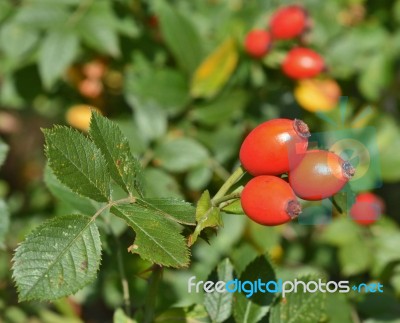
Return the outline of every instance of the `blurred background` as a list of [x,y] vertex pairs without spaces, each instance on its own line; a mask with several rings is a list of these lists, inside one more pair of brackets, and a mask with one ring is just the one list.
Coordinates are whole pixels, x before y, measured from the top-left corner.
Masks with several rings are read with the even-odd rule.
[[[374,129],[374,140],[379,158],[377,176],[367,188],[382,199],[385,205],[377,221],[370,226],[360,225],[350,219],[347,212],[334,212],[333,220],[326,224],[309,226],[296,223],[270,228],[251,223],[242,215],[224,215],[224,226],[208,243],[201,241],[192,248],[192,266],[184,270],[165,270],[157,299],[158,322],[165,322],[171,307],[179,307],[179,316],[207,322],[204,307],[189,307],[196,302],[202,303],[202,295],[187,293],[187,278],[193,275],[205,279],[222,258],[228,256],[238,266],[244,267],[256,254],[269,253],[276,264],[279,277],[290,279],[301,273],[316,273],[334,280],[344,279],[357,282],[381,281],[385,287],[384,294],[332,295],[327,298],[327,322],[400,322],[400,231],[399,227],[400,175],[400,1],[333,0],[329,1],[308,0],[296,2],[307,11],[307,29],[293,39],[274,41],[265,48],[265,54],[255,57],[244,44],[248,33],[254,29],[267,30],[271,16],[280,7],[294,1],[247,0],[151,0],[0,0],[0,160],[5,159],[0,174],[0,321],[9,322],[111,322],[116,309],[123,306],[122,288],[114,249],[128,247],[133,235],[122,227],[118,231],[118,240],[103,234],[103,259],[98,278],[94,283],[75,295],[52,303],[19,303],[10,270],[14,249],[33,228],[48,218],[75,211],[74,202],[57,199],[57,192],[45,170],[44,141],[41,129],[64,123],[85,132],[89,127],[90,108],[94,108],[117,123],[129,139],[132,150],[143,164],[148,197],[180,197],[195,204],[205,188],[214,194],[238,164],[238,152],[244,136],[260,122],[279,117],[298,118],[307,122],[313,133],[344,130]],[[300,46],[311,49],[323,58],[326,68],[313,79],[295,80],[282,73],[281,65],[290,49]],[[142,308],[147,291],[146,270],[151,265],[134,255],[123,252],[123,261],[128,277],[134,312]],[[343,102],[340,109],[340,96],[348,97]]]

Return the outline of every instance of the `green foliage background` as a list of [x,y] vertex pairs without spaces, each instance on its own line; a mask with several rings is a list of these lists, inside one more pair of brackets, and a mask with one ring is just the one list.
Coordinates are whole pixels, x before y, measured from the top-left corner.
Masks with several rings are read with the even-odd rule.
[[[137,321],[142,322],[151,311],[157,322],[176,322],[176,317],[197,322],[235,320],[239,322],[282,321],[290,311],[277,299],[256,301],[251,304],[238,296],[231,307],[213,308],[219,295],[187,294],[187,279],[195,274],[202,281],[209,276],[228,277],[264,273],[284,279],[324,277],[333,280],[347,279],[354,283],[380,280],[385,286],[384,294],[336,294],[299,299],[297,294],[290,295],[288,302],[297,304],[299,318],[306,313],[305,321],[352,322],[397,322],[400,318],[400,255],[399,251],[400,147],[399,107],[400,1],[381,2],[356,0],[302,1],[313,20],[312,28],[302,40],[303,45],[315,49],[325,58],[328,68],[326,74],[338,81],[344,95],[349,97],[345,119],[337,109],[323,116],[300,109],[293,96],[294,82],[281,75],[279,65],[286,52],[299,41],[278,42],[264,60],[254,61],[243,52],[242,44],[245,34],[254,27],[264,28],[273,10],[290,1],[254,0],[185,1],[89,0],[0,0],[0,132],[5,143],[0,143],[0,161],[6,160],[1,171],[0,192],[0,318],[6,322],[24,322],[30,319],[46,322],[112,321],[125,322],[121,267],[128,279],[132,313]],[[270,228],[251,223],[243,215],[221,214],[224,226],[206,242],[200,238],[191,250],[191,265],[184,269],[161,269],[126,251],[135,237],[120,221],[103,215],[98,224],[103,248],[101,269],[95,281],[73,296],[60,299],[53,303],[19,302],[10,270],[14,250],[27,234],[47,219],[74,213],[92,216],[100,205],[84,197],[78,197],[63,186],[45,164],[41,128],[64,123],[67,109],[77,104],[86,104],[96,107],[117,124],[128,139],[129,148],[144,167],[143,178],[147,198],[180,198],[195,204],[207,188],[212,197],[237,166],[240,143],[247,132],[262,121],[277,117],[300,118],[307,122],[313,132],[350,128],[355,125],[372,126],[376,129],[383,186],[375,191],[384,198],[387,206],[386,214],[370,228],[359,227],[344,214],[336,214],[330,224],[305,227],[296,223]],[[85,63],[100,59],[106,66],[100,95],[93,98],[83,95],[79,88]],[[247,307],[251,307],[251,316],[244,317]],[[320,119],[335,120],[335,126]],[[199,66],[207,77],[199,77]],[[275,305],[266,317],[271,301]]]

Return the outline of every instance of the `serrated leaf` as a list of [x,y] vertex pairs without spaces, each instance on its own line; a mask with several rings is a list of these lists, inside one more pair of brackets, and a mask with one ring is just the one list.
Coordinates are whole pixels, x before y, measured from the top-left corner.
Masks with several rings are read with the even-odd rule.
[[139,254],[144,259],[164,266],[175,267],[186,267],[189,263],[189,251],[184,238],[180,233],[180,228],[172,221],[159,214],[155,211],[145,205],[139,205],[137,202],[132,204],[122,205],[112,207],[111,212],[125,221],[135,231],[136,235],[134,243],[129,249],[131,252]]
[[66,203],[79,212],[85,215],[94,215],[99,207],[98,203],[77,194],[72,191],[58,180],[51,169],[47,164],[44,173],[44,181],[47,187],[53,195],[61,201]]
[[9,150],[9,146],[1,139],[0,140],[0,167],[1,167],[6,159]]
[[52,300],[75,293],[77,291],[94,280],[100,264],[101,252],[101,244],[98,230],[91,218],[81,215],[67,215],[54,218],[44,223],[32,232],[17,249],[13,261],[13,277],[16,283],[21,301],[34,299],[43,300]]
[[0,199],[0,247],[4,245],[4,242],[6,234],[8,233],[10,221],[9,218],[10,215],[9,214],[8,208],[4,200],[2,199]]
[[107,168],[107,164],[99,149],[89,140],[76,130],[58,126],[51,129],[47,129],[43,130],[46,141],[46,154],[48,158],[49,165],[53,171],[54,174],[59,180],[73,191],[77,193],[97,201],[102,202],[108,201],[110,194],[110,179]]
[[203,163],[207,160],[209,154],[207,150],[198,142],[190,138],[179,138],[164,142],[157,146],[154,152],[154,158],[159,165],[172,172],[181,172],[186,171]]
[[128,193],[133,196],[136,192],[143,197],[143,182],[142,178],[141,167],[138,160],[134,158],[131,152],[128,140],[122,133],[117,125],[96,112],[92,112],[89,134],[95,144],[101,151],[107,162],[111,177],[118,184]]
[[[218,323],[223,322],[230,317],[232,310],[232,304],[233,294],[227,292],[221,293],[214,291],[215,292],[205,294],[204,305],[212,321]],[[233,267],[228,258],[219,263],[216,269],[217,274],[216,281],[222,281],[227,282],[233,279]],[[209,280],[213,277],[209,277],[208,281]]]
[[[285,295],[285,300],[281,300],[278,304],[272,307],[270,319],[270,323],[279,323],[283,322],[288,323],[295,323],[299,322],[310,323],[320,322],[325,315],[325,310],[326,294],[320,292],[312,293],[307,292],[307,293],[298,292],[296,293],[290,293]],[[320,277],[306,277],[298,279],[306,283],[312,280],[317,282]]]
[[216,95],[229,79],[236,67],[239,57],[235,42],[232,38],[228,38],[212,53],[206,58],[196,70],[193,76],[191,84],[191,95],[195,98],[210,98]]
[[165,0],[160,0],[156,2],[155,10],[160,22],[161,31],[167,45],[171,51],[180,67],[190,74],[195,70],[202,58],[203,54],[202,42],[198,33],[190,19],[184,16],[171,6]]
[[196,242],[198,237],[202,231],[206,228],[210,228],[210,227],[214,228],[223,225],[220,209],[217,207],[212,205],[211,199],[208,190],[203,192],[203,193],[198,202],[196,209],[196,217],[197,225],[194,232],[190,235],[188,244],[191,246]]
[[77,35],[72,30],[60,29],[52,29],[46,36],[40,48],[38,61],[39,67],[39,71],[45,87],[49,89],[65,71],[67,68],[73,61],[78,53],[78,49],[79,41]]
[[164,217],[169,218],[179,223],[189,225],[195,225],[196,222],[195,217],[195,208],[189,203],[185,201],[179,199],[171,198],[145,198],[137,201],[138,203],[151,209],[155,211]]
[[[249,297],[242,293],[234,293],[234,300],[233,315],[236,322],[249,323],[255,323],[261,320],[268,312],[275,295],[268,292],[264,293],[258,292]],[[250,263],[243,272],[240,277],[240,282],[249,281],[253,282],[258,280],[261,276],[263,282],[274,281],[276,280],[274,269],[268,257],[266,256],[259,256]]]

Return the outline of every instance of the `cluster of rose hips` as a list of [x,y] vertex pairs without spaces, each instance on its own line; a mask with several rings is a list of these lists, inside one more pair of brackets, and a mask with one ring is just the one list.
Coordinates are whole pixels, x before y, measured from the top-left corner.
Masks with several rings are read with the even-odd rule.
[[105,63],[99,60],[94,60],[87,63],[83,66],[82,70],[84,77],[79,83],[79,92],[84,96],[88,98],[93,99],[98,98],[101,94],[103,90],[103,86],[102,79],[106,71],[106,67]]
[[[251,131],[244,140],[240,149],[240,161],[247,172],[254,176],[245,186],[241,194],[241,205],[246,215],[257,223],[270,226],[283,224],[297,217],[301,212],[301,206],[297,198],[312,201],[321,200],[333,196],[343,188],[355,172],[354,167],[335,153],[316,149],[308,150],[308,139],[311,135],[307,124],[300,120],[280,119],[273,119],[261,124]],[[288,174],[288,182],[280,176],[284,174]]]
[[[255,58],[263,58],[269,51],[273,42],[281,40],[286,40],[295,38],[302,35],[308,29],[310,24],[306,10],[302,7],[298,5],[289,5],[277,10],[272,16],[269,23],[269,30],[259,29],[254,29],[247,34],[244,45],[245,51],[251,56]],[[288,52],[282,64],[282,70],[284,74],[293,79],[302,79],[315,77],[323,71],[325,67],[325,63],[322,57],[317,53],[310,49],[302,47],[295,47]]]

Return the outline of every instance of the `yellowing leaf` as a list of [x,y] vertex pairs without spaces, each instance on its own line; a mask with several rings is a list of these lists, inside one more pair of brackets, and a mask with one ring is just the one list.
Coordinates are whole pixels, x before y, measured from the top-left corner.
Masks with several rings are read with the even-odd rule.
[[214,96],[225,84],[234,71],[238,60],[238,52],[234,41],[232,38],[228,38],[212,53],[204,60],[196,70],[193,76],[191,84],[191,96],[197,98],[202,97],[209,98]]

